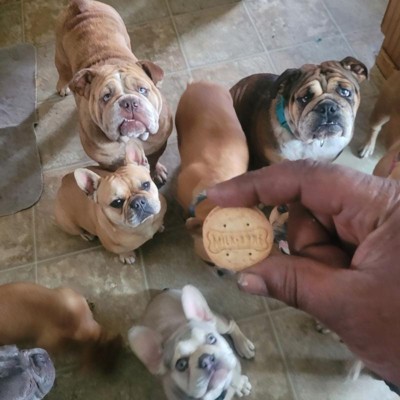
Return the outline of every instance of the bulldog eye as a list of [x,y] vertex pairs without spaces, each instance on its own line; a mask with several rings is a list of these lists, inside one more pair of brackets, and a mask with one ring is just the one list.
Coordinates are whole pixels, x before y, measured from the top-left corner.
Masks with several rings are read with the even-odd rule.
[[140,94],[147,95],[148,93],[148,89],[144,87],[139,87],[138,91],[139,91]]
[[117,199],[113,201],[110,204],[111,207],[119,209],[120,207],[121,209],[124,203],[124,200],[122,199]]
[[188,359],[186,356],[185,358],[181,358],[177,360],[175,367],[178,371],[182,372],[186,370],[188,367]]
[[103,95],[102,99],[105,103],[109,101],[111,97],[111,93],[107,93]]
[[150,186],[150,181],[145,181],[147,182],[143,182],[142,185],[142,189],[145,190],[149,190]]
[[351,91],[345,88],[343,88],[339,86],[337,90],[340,96],[345,97],[350,97],[351,95]]
[[313,94],[310,92],[308,92],[305,96],[299,97],[297,99],[298,102],[302,104],[306,104],[313,98]]
[[215,344],[217,341],[216,337],[212,334],[208,334],[206,338],[206,343],[209,344]]

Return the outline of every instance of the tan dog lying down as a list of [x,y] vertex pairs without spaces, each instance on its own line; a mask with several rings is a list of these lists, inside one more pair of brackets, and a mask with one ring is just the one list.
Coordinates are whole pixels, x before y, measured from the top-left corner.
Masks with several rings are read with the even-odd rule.
[[51,289],[33,283],[19,282],[0,286],[0,345],[17,344],[27,344],[42,348],[54,354],[66,349],[71,345],[81,346],[86,356],[95,357],[100,350],[108,347],[110,351],[120,341],[119,337],[111,338],[95,320],[85,298],[81,295],[69,288],[63,287]]
[[145,242],[153,237],[156,232],[163,230],[163,220],[166,209],[166,202],[151,179],[148,163],[142,149],[135,142],[130,142],[126,147],[126,165],[119,168],[114,172],[105,171],[98,168],[81,168],[63,178],[61,186],[57,194],[55,209],[55,216],[57,224],[65,231],[73,235],[80,235],[87,240],[92,240],[96,235],[106,249],[119,255],[120,260],[124,263],[131,264],[135,262],[135,250]]
[[203,221],[215,205],[208,200],[203,198],[202,193],[205,189],[217,183],[230,179],[247,171],[249,155],[245,136],[235,112],[232,99],[229,90],[215,83],[200,81],[188,85],[179,102],[175,120],[178,137],[178,144],[181,161],[181,167],[177,184],[177,199],[189,217],[186,222],[186,226],[194,237],[195,251],[203,260],[210,261],[203,246],[201,232]]
[[[104,168],[114,170],[124,163],[126,141],[133,139],[141,143],[148,158],[153,172],[158,159],[166,147],[167,140],[172,130],[172,116],[162,95],[156,85],[163,77],[163,70],[157,65],[149,61],[139,61],[132,52],[129,36],[122,19],[115,9],[103,3],[89,0],[71,0],[69,6],[61,13],[56,26],[56,47],[55,62],[59,75],[57,90],[62,96],[69,92],[69,88],[74,92],[79,114],[81,142],[86,153]],[[155,176],[161,181],[166,180],[166,169],[158,163]]]

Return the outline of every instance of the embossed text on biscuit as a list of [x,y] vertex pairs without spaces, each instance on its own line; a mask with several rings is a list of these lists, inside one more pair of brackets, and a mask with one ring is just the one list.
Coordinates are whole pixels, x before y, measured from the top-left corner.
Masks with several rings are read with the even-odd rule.
[[268,233],[265,229],[259,228],[247,231],[242,231],[224,232],[213,230],[207,233],[207,238],[210,244],[208,250],[212,253],[216,254],[226,250],[246,250],[250,249],[258,251],[263,251],[269,248],[267,239],[268,237]]

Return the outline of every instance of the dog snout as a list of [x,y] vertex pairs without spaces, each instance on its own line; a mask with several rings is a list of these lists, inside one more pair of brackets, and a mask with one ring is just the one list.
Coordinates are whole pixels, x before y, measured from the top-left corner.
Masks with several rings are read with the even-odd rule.
[[199,357],[198,363],[198,367],[201,369],[203,369],[209,371],[215,366],[215,356],[211,354],[205,353]]
[[339,109],[339,105],[334,102],[330,101],[324,101],[326,102],[321,102],[315,109],[315,111],[321,115],[322,117],[326,118],[329,123],[330,119],[336,115]]
[[146,208],[147,204],[147,200],[142,196],[137,196],[131,201],[130,206],[132,209],[137,210],[143,210]]
[[134,97],[125,97],[119,101],[119,105],[122,111],[122,112],[127,113],[130,115],[135,111],[137,110],[140,104],[140,100]]

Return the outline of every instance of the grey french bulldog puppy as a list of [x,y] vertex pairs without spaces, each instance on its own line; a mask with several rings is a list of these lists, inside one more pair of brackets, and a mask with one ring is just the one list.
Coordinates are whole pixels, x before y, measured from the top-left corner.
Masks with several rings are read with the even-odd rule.
[[0,400],[41,400],[47,395],[53,386],[55,379],[55,370],[52,362],[48,354],[45,350],[39,348],[23,350],[19,350],[15,345],[0,346]]
[[255,348],[253,344],[241,331],[235,321],[230,321],[212,312],[203,296],[198,289],[191,285],[187,285],[181,290],[165,290],[154,298],[148,306],[141,320],[139,325],[133,326],[128,333],[128,337],[131,349],[152,374],[160,376],[162,381],[165,393],[169,400],[227,400],[232,399],[234,395],[241,397],[250,393],[251,385],[247,376],[241,374],[241,366],[239,361],[226,339],[221,335],[229,335],[238,354],[245,358],[252,358],[255,354]]

